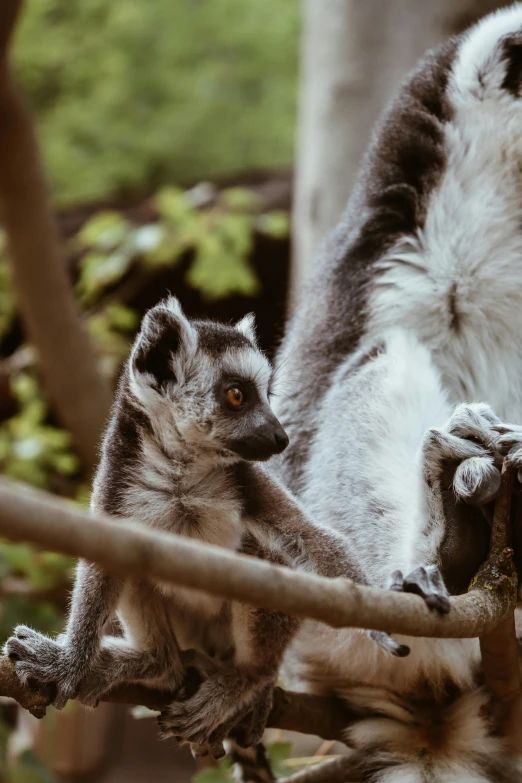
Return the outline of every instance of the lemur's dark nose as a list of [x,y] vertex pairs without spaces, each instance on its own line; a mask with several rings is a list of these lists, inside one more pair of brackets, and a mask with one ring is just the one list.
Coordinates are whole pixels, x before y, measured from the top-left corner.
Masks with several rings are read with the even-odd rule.
[[279,454],[283,452],[287,447],[289,443],[289,439],[285,431],[281,429],[280,431],[276,431],[274,435],[275,445],[276,443],[276,449],[275,453]]

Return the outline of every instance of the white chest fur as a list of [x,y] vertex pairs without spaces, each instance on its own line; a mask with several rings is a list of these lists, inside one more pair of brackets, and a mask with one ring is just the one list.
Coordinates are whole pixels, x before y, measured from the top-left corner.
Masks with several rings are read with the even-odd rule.
[[[126,491],[123,506],[123,512],[147,525],[168,532],[234,550],[238,547],[242,534],[241,509],[236,490],[228,480],[225,469],[215,468],[210,470],[203,464],[190,469],[169,458],[151,442],[145,444],[143,462],[134,473],[135,482]],[[162,591],[184,606],[207,616],[217,614],[222,606],[222,600],[200,592],[171,585],[162,585]]]
[[450,93],[455,109],[454,120],[445,127],[447,166],[439,186],[432,192],[424,226],[415,236],[405,237],[381,264],[382,272],[369,309],[373,314],[371,329],[376,335],[391,327],[401,327],[413,331],[431,350],[453,402],[482,400],[491,403],[500,417],[522,424],[522,133],[522,103],[504,94],[479,100],[454,86]]

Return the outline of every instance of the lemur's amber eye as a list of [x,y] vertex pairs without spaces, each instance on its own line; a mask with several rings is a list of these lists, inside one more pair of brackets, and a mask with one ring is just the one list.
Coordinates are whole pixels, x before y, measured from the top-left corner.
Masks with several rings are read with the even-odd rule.
[[242,391],[237,386],[228,390],[226,394],[226,397],[228,401],[233,407],[238,408],[242,405],[244,397]]

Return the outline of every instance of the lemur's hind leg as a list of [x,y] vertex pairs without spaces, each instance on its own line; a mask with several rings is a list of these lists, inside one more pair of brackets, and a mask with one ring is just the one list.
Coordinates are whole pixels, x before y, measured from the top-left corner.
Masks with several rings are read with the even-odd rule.
[[285,649],[299,626],[296,620],[280,613],[233,603],[231,624],[235,650],[234,664],[212,675],[201,684],[195,694],[183,701],[173,701],[157,719],[163,736],[173,735],[190,744],[201,745],[209,743],[215,747],[222,739],[222,726],[228,731],[240,723],[247,714],[253,711],[255,718],[248,726],[248,736],[244,741],[258,742],[272,701],[272,693]]
[[181,684],[185,673],[183,657],[167,615],[168,601],[148,583],[134,583],[126,586],[118,611],[124,633],[122,637],[107,636],[103,638],[94,665],[80,687],[79,698],[85,706],[96,706],[100,697],[117,684],[125,681],[146,682],[175,691]]

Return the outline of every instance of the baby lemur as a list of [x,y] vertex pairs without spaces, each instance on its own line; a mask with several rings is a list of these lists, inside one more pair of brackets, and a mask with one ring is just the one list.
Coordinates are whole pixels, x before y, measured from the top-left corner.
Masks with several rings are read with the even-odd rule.
[[[348,573],[337,533],[313,525],[290,494],[259,464],[285,449],[289,439],[271,409],[269,400],[274,378],[270,364],[256,344],[252,318],[248,316],[234,326],[186,319],[176,298],[170,297],[147,313],[121,378],[104,441],[92,499],[92,510],[118,517],[130,517],[150,526],[284,564],[334,576]],[[188,649],[212,658],[220,664],[191,697],[173,703],[160,719],[161,730],[198,745],[210,741],[215,752],[230,728],[248,713],[245,746],[258,741],[271,701],[271,693],[284,652],[299,625],[296,619],[176,586],[119,578],[88,562],[79,562],[66,631],[56,641],[20,625],[5,646],[22,679],[56,683],[55,707],[61,708],[76,694],[85,705],[95,705],[102,694],[119,681],[140,681],[174,690],[183,683]],[[116,616],[122,634],[109,635]]]

